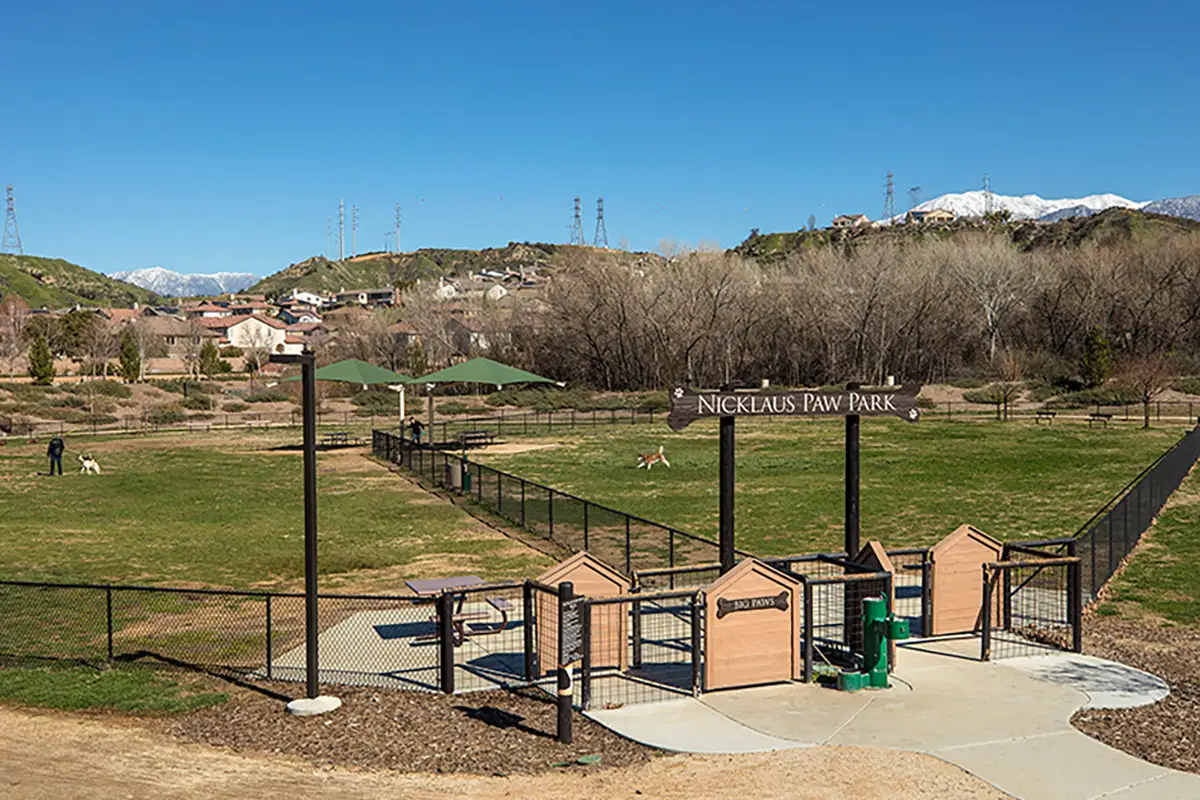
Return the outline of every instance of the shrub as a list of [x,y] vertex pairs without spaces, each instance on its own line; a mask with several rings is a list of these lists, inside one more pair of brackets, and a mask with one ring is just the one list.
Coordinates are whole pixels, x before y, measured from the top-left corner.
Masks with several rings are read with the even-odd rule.
[[37,339],[30,348],[27,356],[29,373],[35,384],[45,386],[52,384],[56,373],[53,357],[46,339],[43,335]]
[[1084,382],[1089,388],[1102,386],[1112,374],[1113,366],[1113,358],[1111,348],[1103,331],[1098,327],[1092,327],[1089,331],[1084,344],[1083,354],[1080,363],[1080,371]]
[[222,407],[222,410],[231,413],[237,413],[245,411],[250,407],[247,403],[237,401],[225,403]]
[[667,391],[642,394],[630,403],[633,407],[643,411],[667,411],[670,407],[670,403]]
[[145,417],[146,421],[153,424],[160,425],[172,424],[184,421],[187,417],[180,405],[177,403],[166,403],[157,405],[148,410]]
[[1179,379],[1174,383],[1173,388],[1180,392],[1192,395],[1200,395],[1200,376],[1188,376]]
[[226,346],[219,349],[219,355],[224,358],[242,357],[243,351],[239,348],[235,346]]
[[994,405],[1002,402],[1003,398],[999,386],[992,384],[981,389],[964,392],[964,400],[969,403]]
[[264,389],[248,395],[243,399],[248,403],[286,402],[290,399],[289,395],[285,392],[274,389]]
[[1105,386],[1062,394],[1050,401],[1048,405],[1060,408],[1081,408],[1098,405],[1114,405],[1133,404],[1141,402],[1141,396],[1135,391],[1127,388],[1116,386]]
[[2,387],[9,392],[13,400],[22,403],[34,403],[46,400],[48,394],[53,393],[57,387],[43,387],[30,384],[17,384],[6,384]]
[[937,405],[935,401],[932,398],[919,396],[916,401],[916,405],[919,409],[932,410],[936,409]]
[[351,398],[351,402],[357,407],[356,413],[361,416],[394,414],[398,413],[399,401],[398,394],[388,389],[372,388],[360,391]]
[[488,409],[482,406],[455,401],[447,401],[436,405],[437,414],[450,415],[475,414],[487,413]]
[[49,404],[56,407],[63,407],[82,408],[88,405],[86,398],[76,394],[64,394],[59,397],[49,401]]
[[1044,402],[1050,398],[1060,393],[1060,390],[1047,381],[1040,379],[1026,381],[1025,385],[1029,398],[1035,402]]
[[67,391],[85,396],[92,393],[114,398],[128,398],[132,396],[132,391],[129,386],[113,380],[106,379],[83,382],[72,384]]
[[179,403],[180,407],[188,410],[197,411],[207,411],[211,409],[213,404],[211,399],[208,395],[196,393],[182,399]]
[[950,380],[946,383],[953,387],[963,389],[979,389],[985,386],[987,382],[981,379],[973,378],[959,378]]

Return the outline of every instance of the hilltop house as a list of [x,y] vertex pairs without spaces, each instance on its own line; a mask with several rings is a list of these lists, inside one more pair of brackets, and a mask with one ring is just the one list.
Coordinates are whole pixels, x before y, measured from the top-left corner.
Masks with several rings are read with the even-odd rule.
[[278,318],[290,326],[299,323],[321,323],[323,318],[314,310],[299,304],[296,304],[279,309]]
[[314,307],[319,307],[327,303],[327,299],[318,294],[294,288],[291,291],[289,298],[290,300],[308,305]]
[[943,209],[937,209],[919,210],[915,209],[908,212],[906,216],[906,222],[909,224],[929,224],[946,223],[955,221],[957,217],[954,211]]
[[852,228],[857,227],[868,226],[872,223],[866,214],[844,214],[833,218],[830,223],[830,228]]
[[334,303],[340,305],[346,305],[357,304],[363,306],[393,306],[396,302],[396,290],[389,288],[384,289],[344,290],[335,294]]

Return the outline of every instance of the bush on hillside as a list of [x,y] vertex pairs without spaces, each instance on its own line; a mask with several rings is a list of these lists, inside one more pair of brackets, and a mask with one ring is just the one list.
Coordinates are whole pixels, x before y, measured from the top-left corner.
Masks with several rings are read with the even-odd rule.
[[397,392],[382,388],[375,387],[365,390],[361,390],[351,398],[351,403],[356,406],[356,413],[361,416],[398,414],[399,406],[399,397]]
[[282,391],[275,389],[264,389],[248,395],[243,398],[247,403],[287,402],[290,398],[288,394]]
[[197,394],[191,394],[187,397],[179,401],[179,406],[187,410],[198,411],[206,411],[211,410],[213,403],[211,399],[208,395],[195,393]]
[[955,388],[966,389],[979,389],[984,387],[988,381],[976,378],[958,378],[947,381],[947,384]]
[[145,419],[148,423],[159,425],[166,425],[178,423],[183,421],[188,417],[178,403],[167,403],[157,405],[151,408],[146,412]]
[[92,394],[115,398],[128,398],[132,396],[132,391],[129,386],[113,380],[106,379],[81,382],[70,385],[66,390],[72,393],[85,396]]
[[1128,388],[1117,386],[1105,386],[1062,394],[1049,401],[1048,406],[1067,409],[1076,408],[1082,408],[1099,405],[1114,405],[1135,404],[1141,401],[1140,395],[1135,391]]
[[231,413],[237,413],[245,411],[250,407],[247,403],[237,401],[225,403],[222,407],[223,411]]
[[966,402],[976,404],[982,404],[995,405],[1003,402],[1003,396],[1000,387],[995,384],[990,384],[980,389],[964,392],[963,397]]
[[1187,376],[1179,379],[1175,382],[1173,386],[1177,391],[1192,395],[1200,395],[1200,376]]

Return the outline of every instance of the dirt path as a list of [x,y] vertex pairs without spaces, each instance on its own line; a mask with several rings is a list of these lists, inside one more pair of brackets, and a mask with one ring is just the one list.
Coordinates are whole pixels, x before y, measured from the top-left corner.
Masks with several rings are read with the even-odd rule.
[[352,800],[359,798],[542,798],[560,800],[565,797],[647,798],[876,798],[997,798],[1005,796],[957,768],[931,758],[910,753],[823,747],[756,755],[662,758],[635,768],[549,773],[530,778],[417,775],[320,768],[297,760],[247,758],[199,745],[186,745],[118,722],[0,708],[0,796],[15,798],[123,798],[261,798],[322,798]]

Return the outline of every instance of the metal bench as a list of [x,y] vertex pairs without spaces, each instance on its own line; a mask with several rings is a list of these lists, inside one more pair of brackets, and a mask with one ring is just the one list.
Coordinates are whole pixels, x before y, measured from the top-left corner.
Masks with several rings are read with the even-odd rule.
[[1108,421],[1112,419],[1113,415],[1112,413],[1100,412],[1093,412],[1088,416],[1089,428],[1096,422],[1101,422],[1106,427]]
[[1052,424],[1057,412],[1050,410],[1043,409],[1037,411],[1036,414],[1035,424],[1040,424],[1041,420],[1046,420],[1048,424]]

